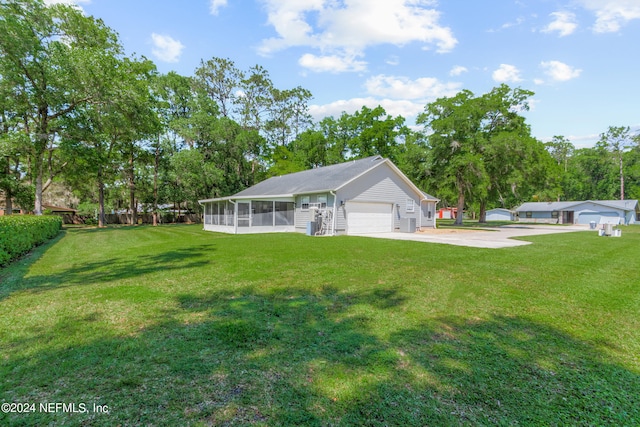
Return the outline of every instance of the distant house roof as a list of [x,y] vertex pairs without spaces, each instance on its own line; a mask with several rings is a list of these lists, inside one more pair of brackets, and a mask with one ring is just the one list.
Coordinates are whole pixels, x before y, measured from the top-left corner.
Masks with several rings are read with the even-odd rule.
[[524,203],[514,210],[518,212],[538,212],[563,211],[584,203],[591,203],[627,211],[636,210],[638,206],[638,200],[589,200],[585,201],[576,201],[554,202],[530,202]]
[[77,210],[70,208],[60,207],[51,205],[43,204],[42,207],[45,210],[49,210],[54,213],[69,213],[74,214],[78,211]]
[[246,199],[260,197],[291,197],[296,195],[335,191],[376,167],[386,163],[393,169],[427,200],[438,200],[438,199],[420,190],[390,161],[380,156],[373,156],[366,158],[289,174],[270,178],[231,196],[214,199],[200,200],[200,202],[234,199]]

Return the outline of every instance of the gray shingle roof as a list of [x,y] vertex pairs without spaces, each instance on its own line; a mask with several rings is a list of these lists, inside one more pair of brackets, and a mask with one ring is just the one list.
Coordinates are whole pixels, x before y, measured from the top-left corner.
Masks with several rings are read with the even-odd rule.
[[[321,192],[335,191],[352,180],[372,169],[386,162],[401,175],[402,173],[390,161],[380,156],[372,156],[366,158],[289,174],[270,178],[231,196],[215,199],[201,200],[200,202],[241,198],[263,197],[282,197]],[[426,199],[434,200],[438,199],[421,191]]]
[[541,212],[557,211],[561,211],[568,207],[576,204],[578,202],[526,202],[514,210],[518,211]]
[[628,211],[637,209],[638,200],[589,200],[585,201],[576,201],[554,202],[532,202],[524,203],[515,210],[522,213],[524,211],[537,212],[562,211],[577,205],[585,203],[592,203],[604,206],[606,206]]
[[232,197],[247,197],[289,195],[311,193],[323,191],[333,191],[358,176],[372,168],[384,162],[386,160],[379,156],[374,156],[367,158],[299,172],[270,178],[240,192]]

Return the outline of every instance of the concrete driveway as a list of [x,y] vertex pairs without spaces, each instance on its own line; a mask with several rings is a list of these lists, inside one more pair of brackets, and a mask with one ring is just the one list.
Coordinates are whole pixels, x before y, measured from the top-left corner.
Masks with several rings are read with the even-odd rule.
[[499,227],[480,230],[466,229],[439,229],[432,231],[428,230],[424,232],[412,233],[402,233],[398,232],[362,234],[361,237],[368,237],[436,243],[483,248],[501,248],[527,245],[532,242],[511,239],[516,237],[584,231],[597,232],[586,226],[579,225],[569,226],[529,225],[508,225]]

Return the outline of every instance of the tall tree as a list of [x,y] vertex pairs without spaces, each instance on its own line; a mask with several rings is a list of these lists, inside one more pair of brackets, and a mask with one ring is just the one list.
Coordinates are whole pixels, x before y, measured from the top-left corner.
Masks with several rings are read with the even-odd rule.
[[109,59],[121,54],[122,50],[115,33],[98,20],[84,15],[79,9],[61,4],[47,6],[40,0],[5,0],[0,5],[0,67],[0,75],[10,81],[16,92],[23,94],[19,99],[22,104],[19,109],[25,112],[27,132],[31,137],[31,153],[33,160],[33,173],[35,177],[35,214],[42,214],[43,170],[46,151],[56,136],[60,120],[72,117],[79,108],[102,97],[106,86],[110,84],[111,63]]
[[562,166],[565,173],[568,171],[568,163],[575,150],[575,146],[567,139],[563,136],[554,136],[551,141],[545,144],[548,150],[559,166]]
[[147,60],[130,60],[125,58],[123,63],[122,80],[117,83],[122,88],[117,92],[119,99],[118,108],[122,118],[121,126],[129,130],[128,134],[122,136],[122,143],[120,147],[120,152],[125,163],[124,170],[129,192],[129,200],[130,224],[137,224],[136,177],[136,164],[138,160],[146,158],[143,146],[158,133],[160,126],[159,118],[156,112],[151,86],[155,71],[155,65]]
[[311,92],[301,87],[297,87],[293,89],[280,90],[273,87],[271,91],[271,103],[268,109],[268,119],[264,128],[266,138],[272,149],[278,146],[285,146],[292,142],[299,135],[310,126],[312,121],[308,109],[308,102],[312,97]]
[[120,169],[124,171],[130,196],[130,207],[132,211],[131,223],[135,222],[135,163],[137,154],[140,150],[136,143],[156,133],[158,126],[157,118],[152,106],[149,83],[150,74],[155,68],[151,62],[133,60],[126,58],[119,59],[111,57],[111,83],[105,90],[104,97],[77,109],[73,117],[61,121],[59,132],[62,136],[62,144],[66,151],[84,159],[82,171],[94,175],[98,192],[99,211],[98,226],[105,226],[105,186],[108,180],[114,179]]
[[360,110],[348,117],[348,122],[353,136],[348,143],[348,147],[353,157],[357,158],[378,155],[389,158],[394,162],[396,159],[396,150],[401,136],[407,135],[408,129],[404,124],[405,120],[400,116],[394,118],[388,114],[380,105],[373,109],[363,106]]
[[441,98],[425,107],[425,112],[418,116],[417,123],[425,125],[431,150],[430,174],[437,184],[445,193],[454,189],[457,195],[457,206],[459,214],[456,218],[456,224],[462,224],[462,213],[467,199],[478,203],[480,214],[480,221],[484,221],[487,204],[499,204],[504,206],[508,200],[517,200],[529,197],[538,189],[553,186],[554,192],[557,185],[549,179],[551,159],[543,144],[530,136],[530,129],[521,113],[528,110],[528,99],[534,93],[518,88],[513,89],[506,85],[501,85],[478,97],[467,89],[450,98]]
[[504,84],[494,88],[488,93],[481,96],[478,100],[478,107],[484,114],[479,131],[478,139],[481,143],[481,149],[488,180],[487,190],[478,193],[486,197],[476,197],[479,204],[479,220],[485,222],[487,204],[497,204],[504,207],[508,201],[519,201],[531,195],[535,188],[547,188],[549,183],[546,176],[550,158],[542,143],[531,137],[530,128],[521,114],[529,109],[528,100],[534,93],[520,88],[511,88]]
[[418,116],[416,123],[424,125],[429,136],[429,144],[432,154],[432,161],[430,169],[437,184],[437,188],[454,189],[457,197],[458,214],[456,218],[456,224],[462,225],[466,196],[485,196],[479,192],[486,191],[488,179],[483,160],[481,139],[480,135],[481,123],[484,117],[484,111],[478,106],[478,100],[471,91],[464,90],[452,97],[441,98],[427,105],[424,112]]
[[627,179],[626,187],[627,195],[632,199],[636,199],[640,198],[640,134],[633,136],[634,145],[625,154],[625,172]]
[[619,199],[623,201],[625,197],[624,174],[624,157],[623,153],[632,146],[632,140],[629,127],[618,127],[610,126],[606,133],[601,134],[598,145],[605,149],[611,154],[613,162],[614,162],[618,170],[620,188]]
[[233,109],[233,105],[235,98],[235,92],[238,88],[243,77],[242,73],[230,59],[216,58],[215,57],[205,62],[203,59],[200,66],[195,72],[195,81],[199,89],[203,90],[218,105],[220,113],[223,117],[230,117]]
[[155,96],[157,112],[161,125],[157,135],[153,139],[153,143],[151,147],[153,158],[153,225],[158,225],[159,221],[158,206],[160,202],[174,201],[175,187],[175,181],[171,179],[173,175],[171,158],[185,145],[194,148],[194,140],[186,139],[182,136],[189,127],[189,122],[196,107],[192,85],[192,79],[180,75],[174,72],[169,72],[168,74],[156,76],[153,82],[153,92]]

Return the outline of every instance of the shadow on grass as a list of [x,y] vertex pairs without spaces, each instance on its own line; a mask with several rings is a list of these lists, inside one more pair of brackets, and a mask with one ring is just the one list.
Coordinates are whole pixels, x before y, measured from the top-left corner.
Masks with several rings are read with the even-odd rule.
[[[598,350],[552,328],[522,318],[498,317],[479,319],[441,318],[416,326],[385,328],[379,321],[401,309],[405,300],[399,291],[382,287],[374,291],[344,292],[328,287],[314,294],[298,287],[272,291],[248,287],[199,295],[181,295],[174,310],[165,314],[165,321],[129,336],[101,339],[80,347],[56,345],[68,324],[89,325],[85,314],[69,319],[37,338],[55,349],[27,355],[29,347],[18,340],[8,344],[13,351],[0,360],[3,381],[0,398],[4,402],[82,402],[109,405],[110,413],[0,414],[0,425],[44,424],[131,425],[396,425],[400,426],[457,425],[637,425],[640,421],[640,376],[610,362]],[[82,326],[78,333],[90,333],[90,326]]]
[[[160,252],[154,249],[154,254],[135,253],[133,256],[121,255],[110,256],[98,261],[85,261],[67,268],[54,268],[52,274],[30,274],[29,269],[43,254],[60,240],[66,231],[58,237],[36,249],[28,256],[8,268],[2,275],[11,279],[0,282],[0,301],[6,298],[13,292],[20,290],[29,290],[33,292],[40,292],[57,288],[130,279],[156,272],[169,272],[201,267],[212,263],[211,255],[216,249],[215,244],[189,245],[188,247],[172,249]],[[107,229],[88,229],[74,230],[73,233],[101,233]],[[135,232],[143,227],[122,228],[127,232]]]

